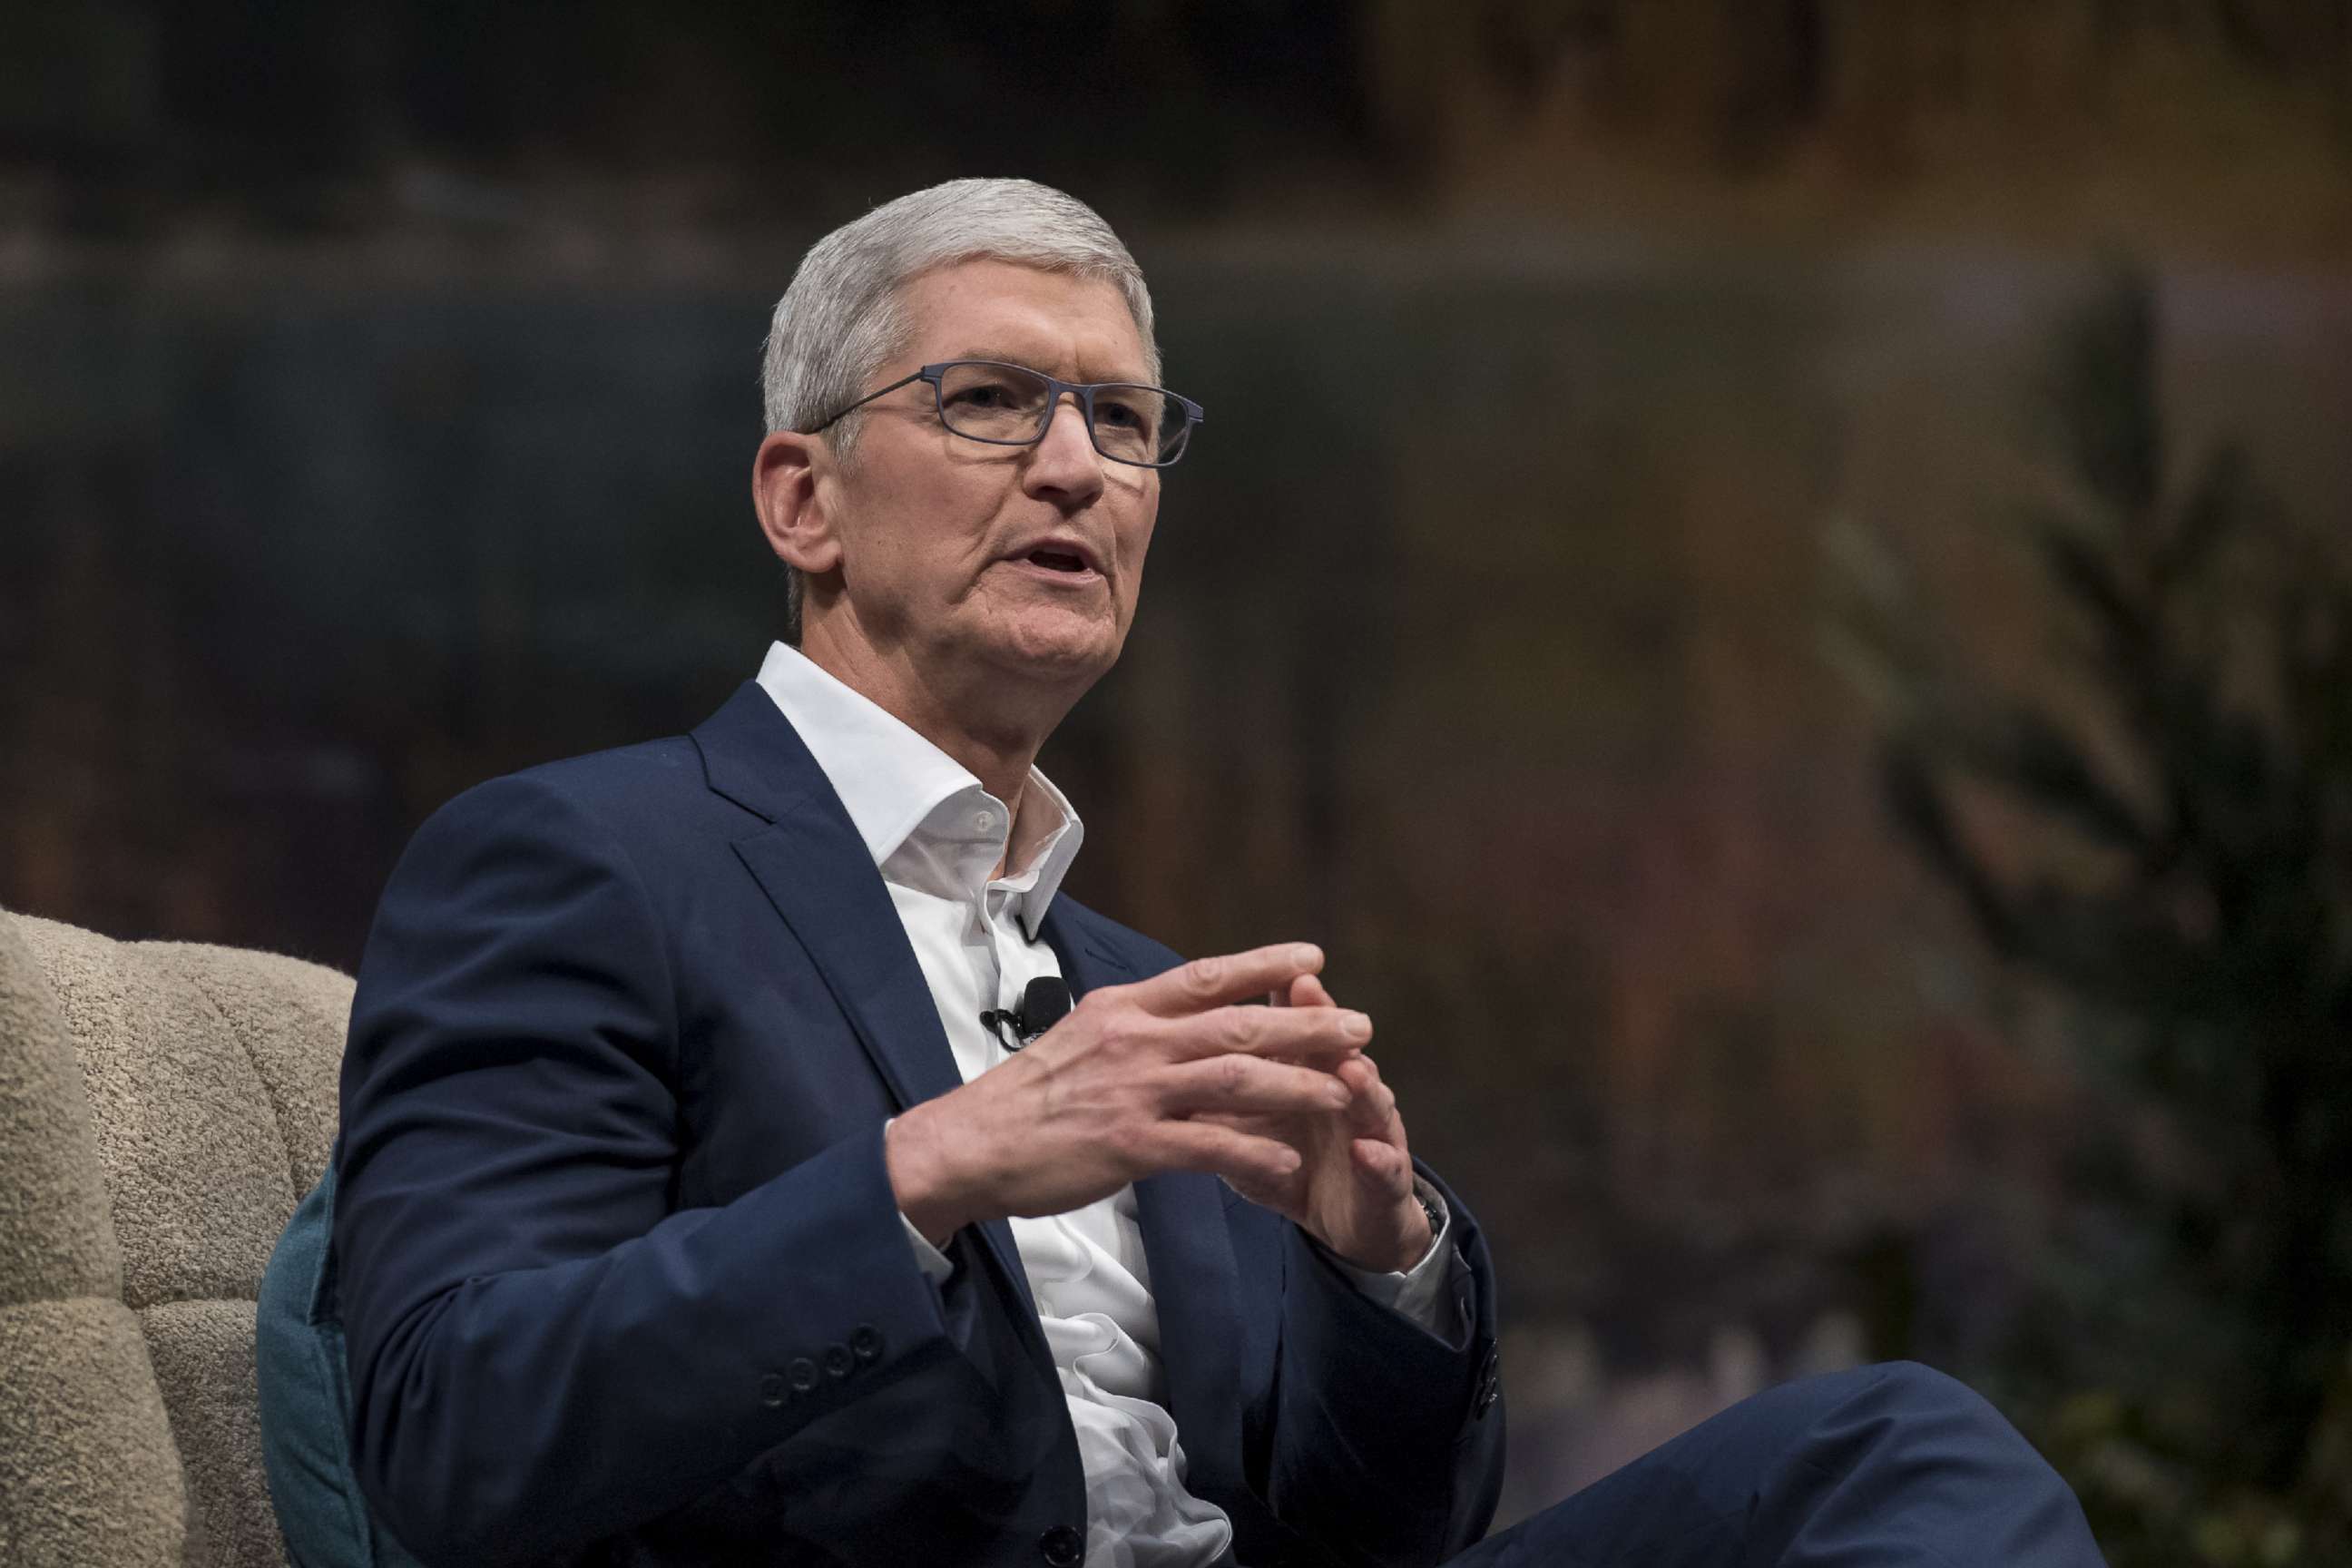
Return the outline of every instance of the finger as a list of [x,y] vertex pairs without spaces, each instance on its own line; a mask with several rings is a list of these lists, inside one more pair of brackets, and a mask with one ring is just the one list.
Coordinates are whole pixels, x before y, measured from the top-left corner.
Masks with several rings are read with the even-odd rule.
[[1171,1114],[1251,1113],[1278,1115],[1328,1114],[1347,1109],[1352,1097],[1349,1084],[1329,1073],[1241,1054],[1227,1053],[1192,1061],[1170,1069],[1163,1076],[1165,1110]]
[[1287,986],[1278,986],[1268,993],[1265,999],[1270,1006],[1327,1006],[1335,1005],[1330,994],[1315,975],[1302,974],[1294,978]]
[[1320,949],[1310,943],[1281,943],[1234,954],[1199,958],[1122,989],[1143,1009],[1161,1016],[1181,1016],[1263,996],[1279,987],[1286,989],[1297,975],[1318,970],[1325,959]]
[[1244,1178],[1241,1179],[1221,1173],[1227,1185],[1251,1204],[1280,1213],[1289,1206],[1292,1200],[1291,1190],[1297,1181],[1295,1174],[1268,1182],[1261,1182]]
[[1309,1135],[1308,1120],[1297,1115],[1271,1112],[1202,1110],[1190,1113],[1188,1120],[1210,1121],[1257,1136],[1271,1138],[1301,1148]]
[[1302,1161],[1298,1152],[1286,1143],[1206,1121],[1163,1121],[1150,1136],[1147,1157],[1158,1170],[1181,1169],[1206,1172],[1223,1176],[1240,1191],[1263,1193],[1276,1189],[1297,1173]]
[[1375,1139],[1358,1139],[1351,1143],[1350,1149],[1357,1168],[1372,1180],[1392,1198],[1402,1199],[1412,1188],[1412,1166],[1408,1154],[1388,1142]]
[[1163,1024],[1171,1043],[1180,1056],[1204,1057],[1228,1052],[1293,1060],[1310,1067],[1328,1068],[1361,1050],[1373,1033],[1370,1016],[1349,1009],[1225,1006]]
[[1370,1057],[1360,1055],[1339,1063],[1334,1073],[1352,1093],[1347,1118],[1355,1135],[1401,1144],[1401,1122],[1396,1115],[1397,1098],[1381,1079],[1377,1065]]

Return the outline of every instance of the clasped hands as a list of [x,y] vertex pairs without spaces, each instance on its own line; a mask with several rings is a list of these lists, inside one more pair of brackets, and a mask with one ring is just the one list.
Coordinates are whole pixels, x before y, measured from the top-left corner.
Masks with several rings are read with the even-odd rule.
[[[1338,1006],[1318,977],[1325,955],[1313,944],[1293,943],[1195,960],[1139,983],[1092,989],[1063,1021],[999,1067],[892,1120],[886,1139],[886,1163],[901,1214],[937,1243],[967,1224],[998,1217],[1049,1215],[1080,1208],[1141,1177],[1175,1168],[1218,1173],[1244,1196],[1290,1218],[1339,1257],[1370,1271],[1406,1270],[1424,1256],[1432,1240],[1394,1097],[1364,1051],[1373,1029],[1367,1015]],[[1286,997],[1289,1006],[1244,1005],[1270,996]]]

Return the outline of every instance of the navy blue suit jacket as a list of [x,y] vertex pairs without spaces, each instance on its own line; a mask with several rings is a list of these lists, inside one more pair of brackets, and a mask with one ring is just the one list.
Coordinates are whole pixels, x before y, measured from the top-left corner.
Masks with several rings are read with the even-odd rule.
[[[352,1459],[380,1519],[428,1563],[1021,1564],[1068,1560],[1087,1521],[1076,1439],[1006,1224],[960,1232],[943,1286],[922,1275],[901,1225],[881,1153],[884,1119],[961,1082],[931,997],[882,881],[828,781],[765,692],[749,683],[694,734],[556,763],[478,786],[422,827],[388,885],[362,961],[343,1074],[333,1244],[352,1383]],[[1290,1225],[1204,1175],[1176,1172],[1136,1184],[1169,1391],[1194,1490],[1232,1515],[1244,1563],[1429,1564],[1482,1534],[1499,1490],[1503,1420],[1494,1398],[1492,1267],[1473,1216],[1447,1194],[1475,1289],[1467,1345],[1453,1348],[1364,1298]],[[1060,895],[1043,928],[1075,991],[1146,977],[1177,956]]]

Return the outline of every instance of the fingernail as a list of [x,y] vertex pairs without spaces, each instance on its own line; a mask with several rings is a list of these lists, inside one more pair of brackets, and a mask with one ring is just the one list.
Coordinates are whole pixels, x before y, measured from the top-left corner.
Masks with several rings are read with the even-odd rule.
[[1349,1038],[1360,1040],[1369,1038],[1372,1032],[1372,1025],[1368,1016],[1359,1013],[1349,1012],[1343,1022],[1343,1033]]

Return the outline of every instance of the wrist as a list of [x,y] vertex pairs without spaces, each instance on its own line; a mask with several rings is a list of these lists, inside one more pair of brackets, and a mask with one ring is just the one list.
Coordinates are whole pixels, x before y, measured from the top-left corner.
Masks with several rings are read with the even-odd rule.
[[890,1121],[885,1127],[884,1152],[886,1170],[899,1213],[929,1241],[941,1248],[971,1217],[964,1212],[946,1140],[937,1137],[936,1119],[926,1103]]
[[1408,1198],[1388,1245],[1366,1245],[1368,1238],[1358,1238],[1355,1247],[1344,1248],[1309,1229],[1308,1234],[1334,1258],[1369,1274],[1407,1273],[1427,1255],[1438,1234],[1433,1220],[1417,1198]]
[[1408,1273],[1428,1255],[1436,1239],[1436,1226],[1416,1198],[1412,1205],[1399,1256],[1389,1267],[1389,1272]]
[[1400,1207],[1400,1243],[1396,1259],[1384,1265],[1385,1272],[1408,1273],[1428,1256],[1437,1238],[1442,1222],[1440,1215],[1420,1194],[1417,1186]]

